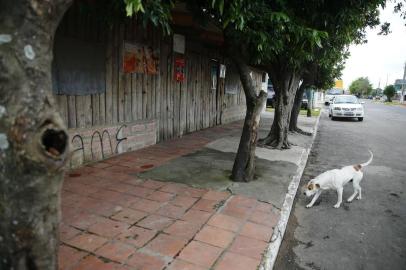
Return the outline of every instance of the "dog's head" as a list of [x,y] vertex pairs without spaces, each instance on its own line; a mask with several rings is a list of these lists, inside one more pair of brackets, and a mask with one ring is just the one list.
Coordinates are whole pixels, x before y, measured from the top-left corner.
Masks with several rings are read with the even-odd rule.
[[305,187],[304,196],[305,194],[308,198],[309,197],[313,195],[320,189],[320,185],[318,184],[313,182],[313,178]]

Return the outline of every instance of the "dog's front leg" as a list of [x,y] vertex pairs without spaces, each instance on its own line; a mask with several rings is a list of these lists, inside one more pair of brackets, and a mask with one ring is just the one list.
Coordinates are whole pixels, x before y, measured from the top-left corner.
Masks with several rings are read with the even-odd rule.
[[339,208],[342,202],[342,198],[343,188],[341,187],[342,188],[338,188],[337,191],[338,200],[337,202],[334,206],[334,208]]
[[318,190],[312,199],[310,203],[306,205],[306,208],[308,208],[312,207],[320,195],[322,191],[320,190]]
[[354,189],[354,191],[352,195],[347,199],[347,202],[352,202],[356,195],[357,195],[358,191],[357,189]]

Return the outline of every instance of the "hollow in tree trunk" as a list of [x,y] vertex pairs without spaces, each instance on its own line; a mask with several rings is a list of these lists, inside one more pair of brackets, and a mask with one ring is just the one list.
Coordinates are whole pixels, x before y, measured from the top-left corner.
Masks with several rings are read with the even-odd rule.
[[54,103],[51,90],[51,70],[53,35],[60,20],[69,5],[69,0],[42,1],[36,0],[1,0],[0,5],[0,200],[0,269],[57,269],[57,253],[60,191],[63,174],[62,168],[67,157],[68,147],[68,137],[64,126]]
[[302,105],[303,95],[305,91],[305,85],[303,82],[302,84],[298,89],[296,93],[293,105],[291,112],[291,116],[289,124],[289,131],[305,135],[311,135],[313,134],[305,131],[304,131],[298,127],[297,122],[298,124],[298,117],[300,113],[301,107]]
[[288,140],[288,132],[292,109],[295,95],[299,85],[299,76],[296,72],[290,71],[283,72],[283,68],[276,71],[272,68],[268,73],[270,74],[271,80],[274,86],[276,100],[274,118],[269,134],[264,138],[259,140],[258,145],[264,147],[270,147],[278,149],[290,149],[290,144]]

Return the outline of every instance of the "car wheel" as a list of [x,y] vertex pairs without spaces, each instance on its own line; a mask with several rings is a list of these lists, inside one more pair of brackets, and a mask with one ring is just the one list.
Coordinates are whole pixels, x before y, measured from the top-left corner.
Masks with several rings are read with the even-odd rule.
[[358,119],[359,121],[363,121],[363,117],[358,117]]
[[331,119],[332,120],[336,120],[336,117],[332,116]]

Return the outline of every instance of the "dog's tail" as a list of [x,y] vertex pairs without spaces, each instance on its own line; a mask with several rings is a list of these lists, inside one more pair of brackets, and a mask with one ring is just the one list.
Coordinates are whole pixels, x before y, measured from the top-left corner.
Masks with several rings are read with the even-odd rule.
[[372,161],[373,159],[373,153],[369,150],[368,150],[371,156],[369,160],[366,162],[359,165],[362,167],[368,166]]

